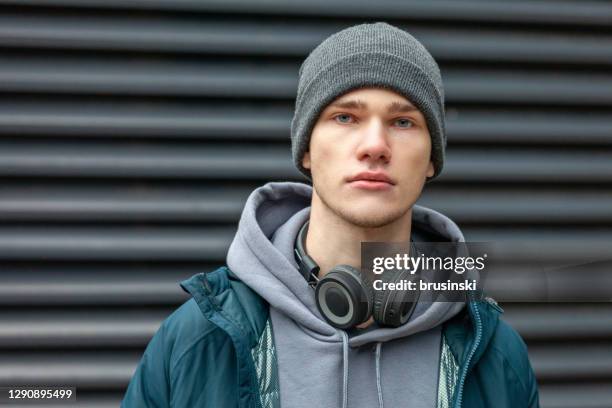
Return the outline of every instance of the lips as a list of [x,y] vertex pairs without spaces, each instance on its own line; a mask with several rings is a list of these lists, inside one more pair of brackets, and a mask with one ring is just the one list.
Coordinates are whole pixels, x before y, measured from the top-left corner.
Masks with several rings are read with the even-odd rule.
[[361,172],[356,175],[349,178],[348,182],[362,181],[381,182],[387,183],[394,186],[395,182],[383,172]]
[[351,177],[347,181],[350,186],[361,190],[376,191],[386,191],[391,189],[396,182],[383,172],[363,172]]

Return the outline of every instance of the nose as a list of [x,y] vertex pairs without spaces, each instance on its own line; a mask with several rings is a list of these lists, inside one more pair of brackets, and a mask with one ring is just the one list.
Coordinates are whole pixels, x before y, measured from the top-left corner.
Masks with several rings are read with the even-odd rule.
[[364,127],[362,132],[357,150],[357,156],[360,161],[365,160],[373,162],[379,162],[388,163],[391,157],[391,149],[388,143],[388,141],[385,127],[380,119],[374,118],[368,122],[367,126]]

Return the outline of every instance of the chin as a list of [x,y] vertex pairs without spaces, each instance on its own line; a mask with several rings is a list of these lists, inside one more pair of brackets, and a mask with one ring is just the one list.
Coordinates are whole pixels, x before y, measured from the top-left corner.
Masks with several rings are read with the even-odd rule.
[[342,208],[339,212],[342,218],[353,224],[363,228],[376,228],[385,226],[395,221],[403,216],[408,209],[400,208],[396,206],[386,205],[380,203],[376,203],[372,205],[360,205]]

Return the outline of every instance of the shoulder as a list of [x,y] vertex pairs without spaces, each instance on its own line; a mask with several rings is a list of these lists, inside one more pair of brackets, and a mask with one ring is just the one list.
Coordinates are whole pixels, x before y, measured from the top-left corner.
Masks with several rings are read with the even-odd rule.
[[167,337],[176,343],[176,346],[181,346],[208,335],[215,331],[217,327],[207,319],[204,316],[197,302],[191,297],[176,309],[163,321],[162,325],[165,329]]
[[499,319],[497,326],[483,357],[491,371],[501,371],[498,373],[515,385],[515,391],[531,402],[527,406],[533,406],[532,401],[537,400],[537,389],[535,376],[529,359],[528,348],[522,337],[512,326],[502,319]]
[[160,336],[161,352],[168,363],[168,368],[170,372],[187,356],[195,352],[204,352],[204,349],[229,340],[222,330],[205,318],[195,300],[192,298],[185,302],[173,312],[162,322],[158,331],[155,336]]
[[267,317],[267,304],[239,280],[234,279],[227,267],[222,267],[214,271],[197,274],[181,282],[181,287],[192,296],[163,321],[157,334],[163,338],[163,352],[169,363],[170,369],[177,366],[188,355],[192,353],[206,354],[208,351],[226,349],[234,336],[246,336],[244,344],[254,346],[265,325]]
[[511,366],[519,372],[523,372],[529,368],[528,350],[526,344],[521,336],[512,326],[502,319],[499,319],[497,326],[488,346],[489,351],[496,353],[499,357],[504,359]]

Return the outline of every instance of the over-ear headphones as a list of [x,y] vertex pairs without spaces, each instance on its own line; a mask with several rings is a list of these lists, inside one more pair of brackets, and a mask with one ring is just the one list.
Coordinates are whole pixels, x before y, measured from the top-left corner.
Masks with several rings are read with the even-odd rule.
[[[304,251],[309,221],[301,227],[295,242],[295,256],[301,273],[315,291],[315,297],[318,310],[330,325],[340,329],[347,329],[366,321],[372,316],[377,323],[383,326],[397,327],[407,322],[417,304],[418,296],[406,290],[374,290],[371,282],[367,276],[362,276],[361,271],[349,265],[338,265],[331,269],[322,279],[318,279],[319,265]],[[387,271],[381,275],[382,282],[400,282],[404,279],[410,280],[414,277],[406,270]],[[410,250],[415,250],[412,240]]]

